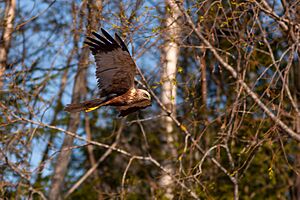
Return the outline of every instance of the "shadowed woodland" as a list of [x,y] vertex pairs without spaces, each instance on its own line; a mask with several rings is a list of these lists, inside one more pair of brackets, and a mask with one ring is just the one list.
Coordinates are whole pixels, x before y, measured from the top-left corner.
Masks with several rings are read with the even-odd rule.
[[[0,3],[0,199],[195,199],[300,199],[300,62],[300,0],[193,0],[189,1],[177,0],[154,1],[150,0],[69,0],[5,0]],[[146,89],[152,96],[152,106],[124,117],[118,117],[117,111],[110,107],[104,107],[91,112],[68,113],[63,110],[66,104],[97,98],[99,94],[95,72],[95,62],[90,50],[84,42],[94,31],[99,32],[102,27],[111,34],[118,33],[124,41],[137,65],[136,83],[139,88]]]

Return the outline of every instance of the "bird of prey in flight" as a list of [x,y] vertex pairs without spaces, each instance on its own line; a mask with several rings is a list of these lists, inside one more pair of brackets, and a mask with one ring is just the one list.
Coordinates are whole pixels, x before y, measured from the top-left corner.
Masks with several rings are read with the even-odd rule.
[[130,54],[126,45],[117,33],[114,38],[102,28],[101,29],[103,36],[102,36],[95,32],[91,33],[96,37],[92,38],[87,36],[88,41],[84,41],[89,46],[91,51],[94,56],[96,64],[96,76],[98,83],[98,87],[100,90],[100,94],[99,98],[78,103],[68,104],[64,110],[68,112],[77,112],[82,111],[89,112],[104,106],[115,106],[120,113],[119,116],[124,116],[141,109],[151,106],[151,96],[146,90],[137,88],[135,84],[134,78],[136,74],[136,66],[134,61]]

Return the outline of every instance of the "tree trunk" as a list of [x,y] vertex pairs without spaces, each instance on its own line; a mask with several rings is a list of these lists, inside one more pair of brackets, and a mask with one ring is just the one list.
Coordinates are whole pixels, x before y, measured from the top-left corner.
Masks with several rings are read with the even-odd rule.
[[[70,160],[72,151],[71,152],[70,148],[73,144],[74,138],[66,134],[62,145],[61,150],[58,156],[54,170],[54,175],[52,179],[52,183],[51,188],[49,194],[49,199],[52,200],[62,199],[62,188],[64,180]],[[74,84],[72,96],[72,103],[79,103],[84,96],[86,92],[86,73],[88,64],[89,56],[89,51],[88,47],[83,47],[80,57]],[[102,9],[102,1],[89,0],[88,2],[84,1],[82,5],[83,12],[79,14],[86,13],[85,12],[86,7],[88,10],[88,17],[87,32],[91,32],[91,30],[97,30],[97,21],[100,9]],[[79,124],[80,118],[80,113],[71,113],[70,119],[67,130],[71,132],[76,132]],[[83,14],[81,17],[87,16]]]
[[[294,84],[295,88],[294,95],[298,105],[300,105],[300,78],[299,80],[300,72],[300,66],[295,65],[295,67],[293,71]],[[295,199],[300,199],[300,175],[297,173],[295,173],[295,186],[294,184],[295,190]],[[297,113],[295,123],[295,125],[297,133],[300,133],[300,113]],[[296,160],[296,166],[300,166],[300,154],[298,153],[295,158]],[[300,145],[299,143],[297,148],[300,150]],[[300,51],[297,52],[300,53]],[[299,60],[298,61],[299,63]]]
[[[175,3],[171,0],[166,0],[166,26],[165,45],[163,49],[162,56],[162,60],[163,64],[161,73],[162,89],[161,96],[162,102],[169,111],[171,111],[173,116],[176,116],[176,92],[177,88],[176,83],[176,77],[177,65],[179,50],[179,46],[175,39],[178,35],[178,31],[179,27],[177,22],[179,15],[179,11]],[[162,125],[165,134],[163,140],[167,143],[163,147],[164,151],[173,158],[177,158],[177,153],[176,149],[174,145],[176,138],[173,133],[174,132],[172,118],[165,116],[162,121]],[[166,189],[165,197],[169,199],[173,199],[174,198],[172,186],[173,182],[170,176],[164,174],[160,180],[160,185]],[[174,171],[174,167],[169,163],[164,163],[169,171],[172,172]]]
[[7,59],[9,51],[11,39],[11,37],[14,27],[14,22],[16,5],[16,1],[14,0],[6,0],[6,6],[5,10],[3,30],[1,38],[0,47],[0,88],[4,87],[3,86],[3,80],[4,74],[6,67],[7,63]]
[[[52,179],[52,183],[51,188],[49,195],[49,199],[52,200],[60,199],[61,191],[62,186],[64,178],[66,174],[72,151],[69,149],[73,144],[74,138],[66,134],[62,145],[61,150],[58,156],[56,165],[54,171],[54,175]],[[73,89],[72,103],[79,103],[83,94],[85,87],[86,67],[88,64],[89,51],[86,46],[82,51],[81,56]],[[71,115],[67,130],[71,132],[76,132],[79,124],[80,117],[80,113],[73,113]]]
[[[176,21],[179,16],[179,11],[176,5],[170,0],[166,0],[167,13],[166,24],[166,32],[165,41],[166,39],[165,45],[163,49],[163,57],[162,59],[163,63],[161,76],[162,82],[162,89],[161,96],[162,102],[169,111],[171,111],[173,116],[177,115],[176,114],[176,89],[177,91],[176,82],[176,76],[177,66],[176,68],[178,58],[179,50],[179,46],[175,40],[178,34],[178,30],[179,28]],[[163,124],[167,133],[173,133],[173,123],[171,117],[165,117]]]
[[[295,88],[294,94],[299,110],[300,100],[300,78],[299,80],[300,74],[300,64],[299,66],[300,61],[299,57],[300,53],[300,49],[298,47],[297,51],[298,55],[298,66],[296,63],[293,72],[294,86],[296,86],[292,88]],[[300,177],[299,173],[295,173],[295,199],[299,200],[300,198]],[[298,3],[294,8],[295,17],[295,21],[298,22],[300,22],[300,12],[296,12],[300,10],[300,4]],[[296,130],[299,135],[300,132],[300,113],[297,113],[296,120]],[[300,155],[299,152],[296,156],[296,166],[300,166]],[[300,150],[300,145],[298,142],[298,150]]]

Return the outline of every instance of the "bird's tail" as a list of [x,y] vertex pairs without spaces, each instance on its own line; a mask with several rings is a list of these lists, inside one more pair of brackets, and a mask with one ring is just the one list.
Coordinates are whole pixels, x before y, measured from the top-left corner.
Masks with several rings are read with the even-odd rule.
[[105,100],[104,102],[103,99],[95,99],[93,100],[86,101],[79,103],[75,103],[66,105],[66,107],[64,109],[65,111],[73,113],[82,111],[89,112],[94,110],[97,109],[105,104]]

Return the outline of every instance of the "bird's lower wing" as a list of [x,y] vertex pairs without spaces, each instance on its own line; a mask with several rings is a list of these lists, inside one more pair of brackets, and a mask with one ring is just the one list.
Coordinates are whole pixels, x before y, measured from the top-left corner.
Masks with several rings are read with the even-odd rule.
[[147,100],[140,102],[130,105],[117,107],[119,108],[118,109],[120,113],[119,112],[119,117],[125,116],[129,115],[129,114],[145,108],[149,106],[151,106],[151,101]]

